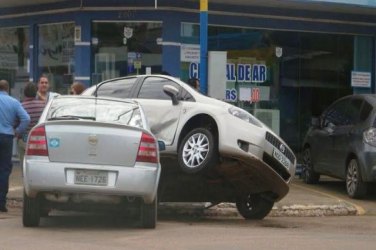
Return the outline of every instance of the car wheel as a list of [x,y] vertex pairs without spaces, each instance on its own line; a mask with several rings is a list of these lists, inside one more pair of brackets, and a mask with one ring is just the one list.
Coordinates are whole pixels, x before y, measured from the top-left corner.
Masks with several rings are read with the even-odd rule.
[[310,148],[305,148],[303,154],[303,174],[302,172],[304,182],[308,184],[316,184],[318,183],[320,178],[320,174],[316,173],[313,168],[313,165],[311,159],[311,153]]
[[178,159],[179,165],[184,172],[189,173],[196,173],[204,169],[208,169],[212,166],[216,164],[218,160],[218,153],[217,144],[215,139],[211,131],[206,128],[196,128],[188,133],[183,139],[179,147],[178,154]]
[[23,200],[23,225],[26,227],[37,227],[39,226],[40,218],[40,202],[38,198],[39,197],[33,198],[28,197],[26,193],[24,191]]
[[144,228],[153,229],[156,227],[157,217],[157,196],[154,201],[150,204],[148,204],[142,203],[141,208],[141,217],[142,227]]
[[273,207],[274,203],[274,202],[266,199],[261,196],[262,195],[256,194],[248,194],[250,195],[245,195],[238,198],[236,202],[236,206],[238,211],[245,219],[252,220],[260,220],[267,216]]
[[367,187],[366,183],[362,181],[362,179],[358,162],[356,159],[352,159],[349,163],[347,167],[346,182],[346,188],[348,195],[352,198],[360,198],[364,197],[367,191]]

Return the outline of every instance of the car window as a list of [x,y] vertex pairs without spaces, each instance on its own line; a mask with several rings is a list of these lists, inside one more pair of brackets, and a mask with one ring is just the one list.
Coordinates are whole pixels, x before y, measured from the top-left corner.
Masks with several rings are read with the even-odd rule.
[[325,126],[331,123],[337,126],[342,125],[350,124],[350,121],[348,116],[346,110],[349,105],[349,99],[345,99],[339,101],[331,106],[326,112],[326,113],[324,117],[324,122],[323,126]]
[[180,90],[180,85],[168,79],[159,77],[147,77],[144,81],[139,92],[138,97],[139,98],[148,99],[152,99],[169,100],[171,99],[165,92],[164,94],[163,87],[165,85],[171,85]]
[[182,90],[180,92],[180,97],[179,95],[180,100],[187,101],[195,101],[194,97],[186,90],[183,87]]
[[360,115],[360,121],[365,121],[367,119],[371,112],[373,108],[371,104],[370,104],[366,101],[365,100],[361,110]]
[[130,97],[131,90],[136,81],[137,78],[127,78],[125,79],[121,79],[108,82],[105,83],[99,86],[97,92],[97,96],[105,96],[121,98],[126,98]]
[[341,100],[334,104],[327,110],[325,115],[324,118],[324,124],[322,125],[326,126],[329,122],[337,126],[343,126],[355,124],[359,121],[359,115],[360,113],[363,100],[359,99],[347,98],[342,100]]

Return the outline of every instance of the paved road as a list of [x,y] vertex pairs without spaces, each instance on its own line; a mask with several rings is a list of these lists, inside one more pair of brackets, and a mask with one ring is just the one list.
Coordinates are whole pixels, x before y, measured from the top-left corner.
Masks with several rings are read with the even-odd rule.
[[247,221],[236,218],[161,218],[155,230],[140,229],[136,221],[122,220],[117,217],[104,216],[78,216],[74,215],[54,216],[47,219],[42,219],[41,228],[22,228],[21,219],[14,209],[13,214],[0,220],[0,249],[5,250],[34,250],[49,250],[92,249],[90,250],[103,249],[202,249],[208,250],[249,249],[297,249],[312,250],[323,249],[327,250],[336,249],[344,250],[349,249],[360,249],[364,250],[375,249],[376,241],[375,233],[376,229],[376,216],[289,217],[269,217],[261,221]]

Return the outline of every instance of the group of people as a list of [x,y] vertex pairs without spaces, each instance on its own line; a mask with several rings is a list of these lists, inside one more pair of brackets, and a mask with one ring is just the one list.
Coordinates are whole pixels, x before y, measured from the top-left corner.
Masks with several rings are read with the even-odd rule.
[[[43,74],[39,79],[37,86],[33,83],[26,84],[24,88],[24,98],[22,103],[9,95],[9,83],[5,80],[0,80],[0,212],[7,212],[6,199],[9,187],[9,179],[12,169],[13,140],[16,136],[21,168],[22,166],[28,134],[32,127],[36,125],[41,115],[48,100],[58,94],[50,91],[50,87],[48,77]],[[77,95],[81,94],[85,90],[85,85],[79,82],[74,82],[70,88],[70,94]]]

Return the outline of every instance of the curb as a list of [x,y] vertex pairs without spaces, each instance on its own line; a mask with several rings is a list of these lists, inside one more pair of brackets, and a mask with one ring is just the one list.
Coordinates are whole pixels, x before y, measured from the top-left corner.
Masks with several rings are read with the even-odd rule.
[[[355,207],[346,203],[340,203],[342,204],[330,205],[308,205],[274,206],[268,217],[313,217],[336,216],[352,216],[360,214]],[[211,203],[160,203],[158,213],[161,215],[176,215],[195,216],[200,217],[204,216],[213,217],[241,217],[238,212],[234,203],[221,203],[210,208],[205,208]]]

